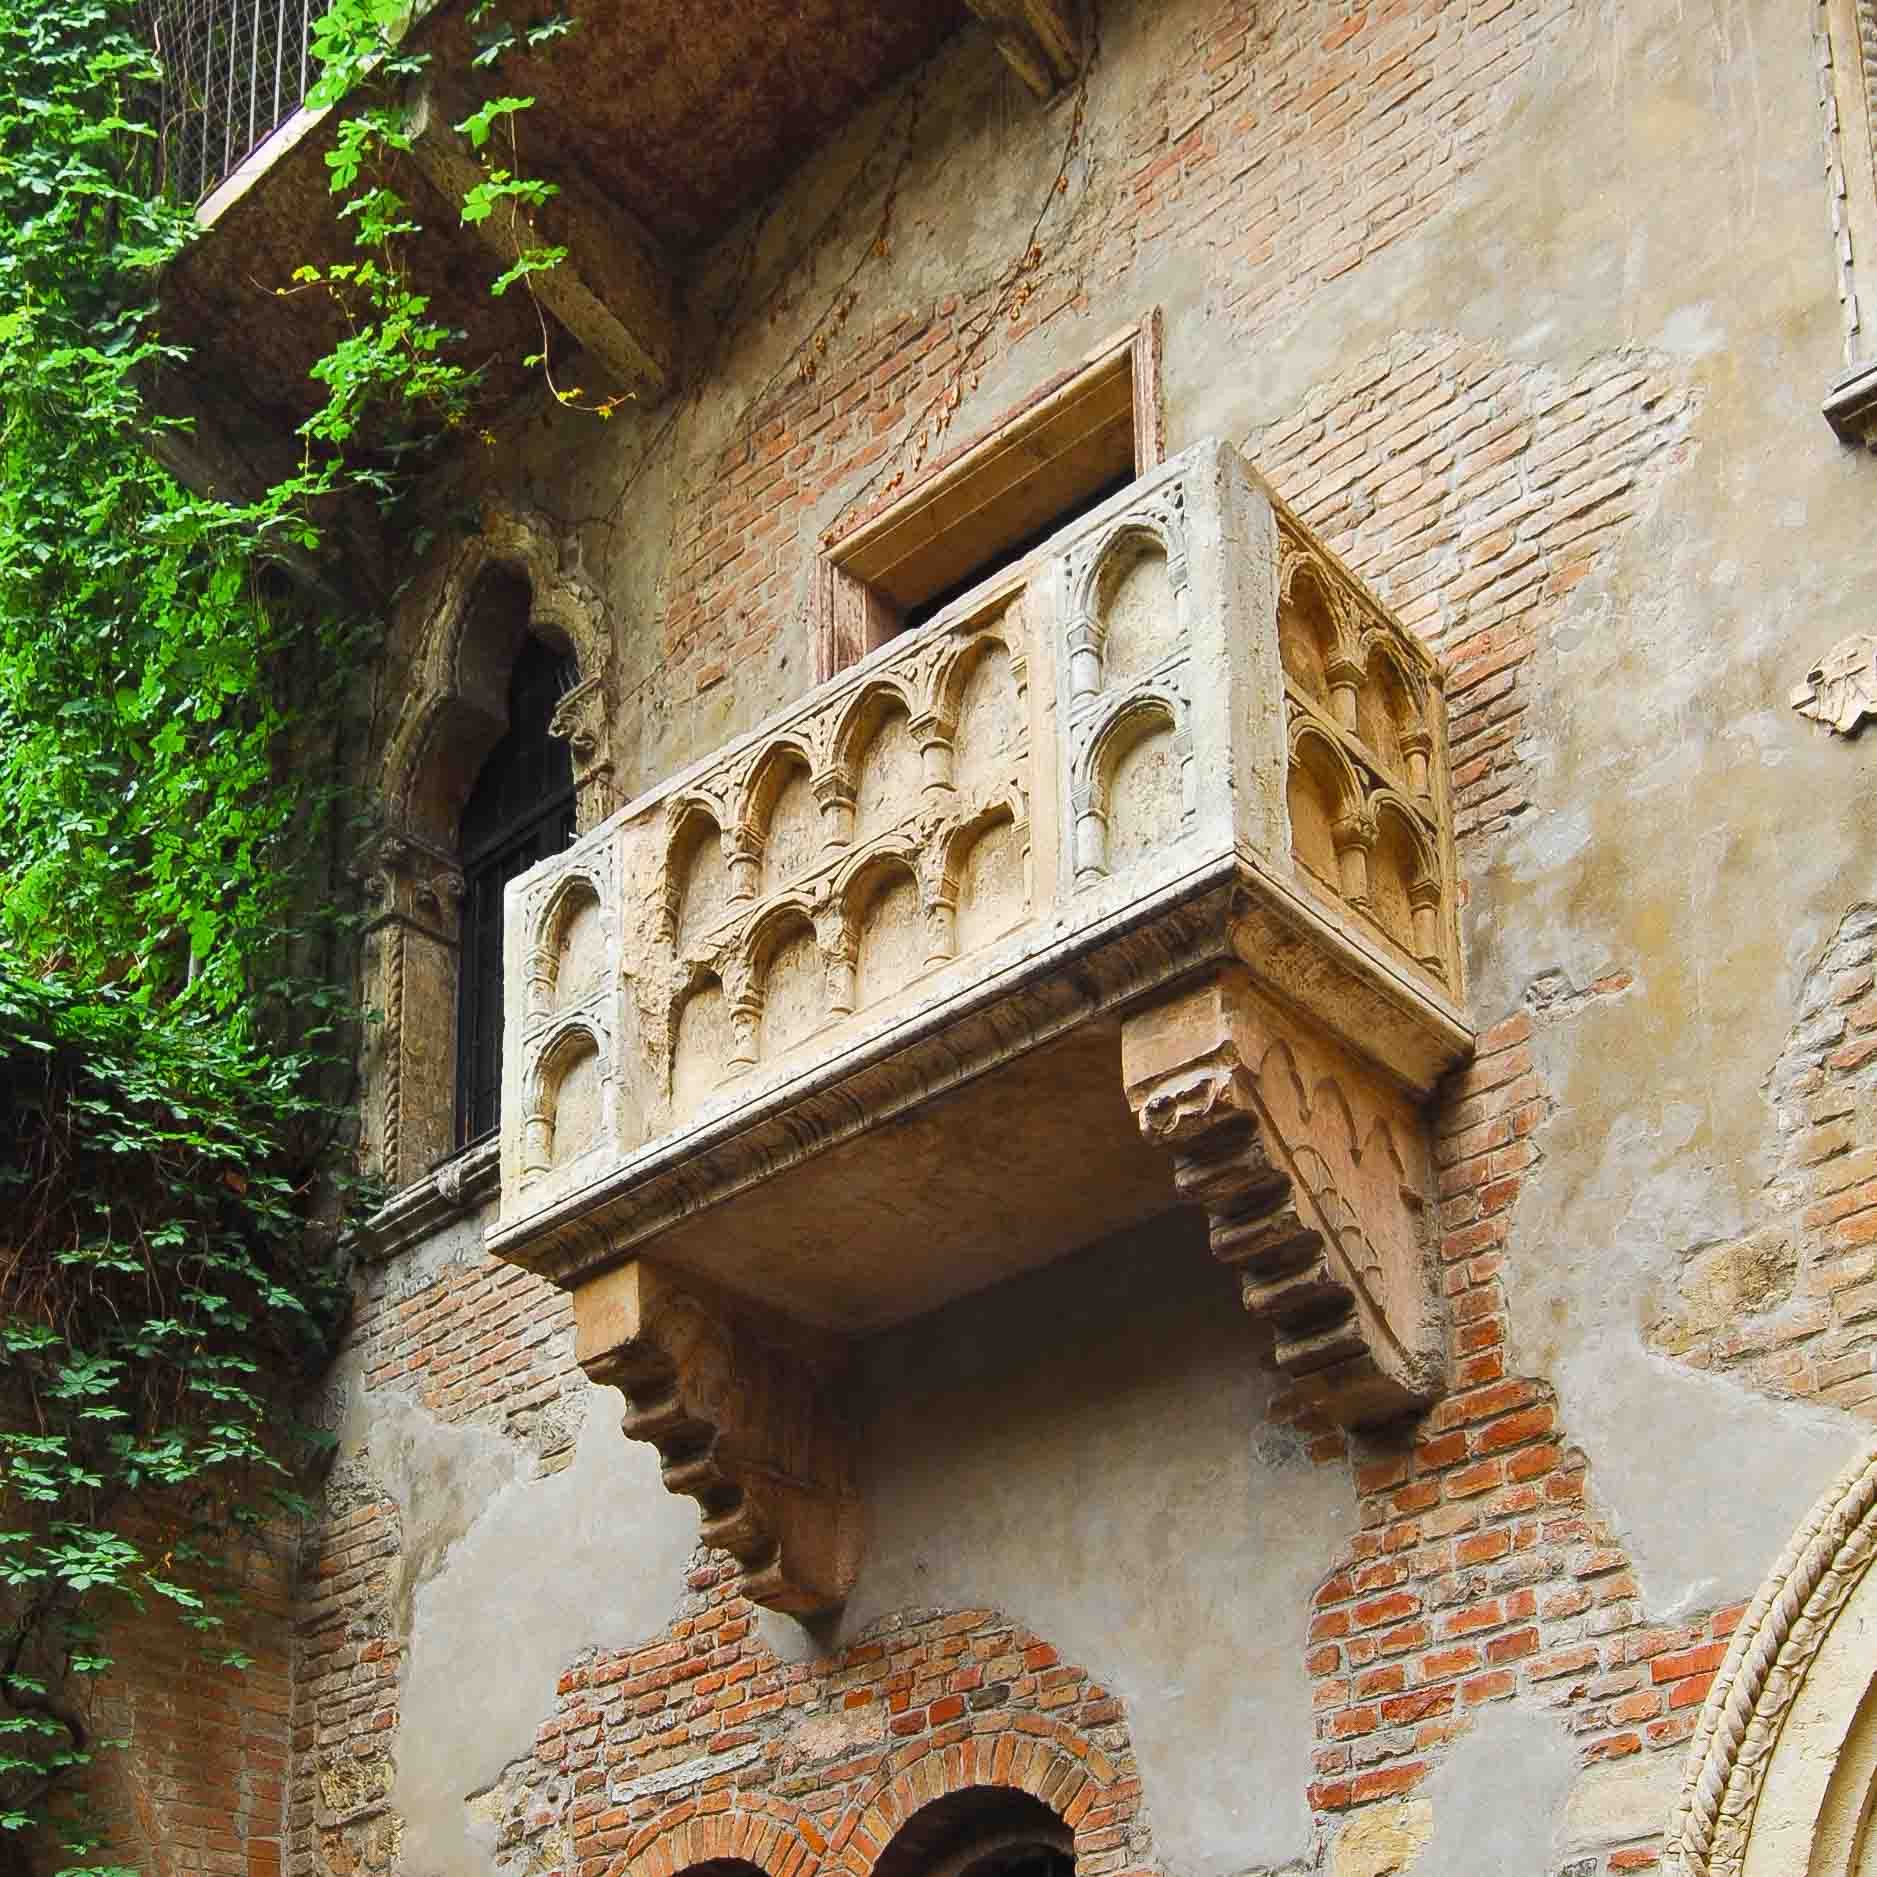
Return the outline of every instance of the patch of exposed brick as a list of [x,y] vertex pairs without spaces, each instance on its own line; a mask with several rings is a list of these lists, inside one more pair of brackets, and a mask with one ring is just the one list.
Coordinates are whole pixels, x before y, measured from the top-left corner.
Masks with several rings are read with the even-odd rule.
[[1652,1346],[1697,1368],[1720,1372],[1776,1397],[1820,1397],[1867,1419],[1877,1419],[1877,1147],[1877,913],[1877,905],[1852,906],[1800,988],[1795,1026],[1765,1082],[1776,1146],[1757,1224],[1740,1240],[1691,1246],[1682,1251],[1678,1293],[1651,1328]]
[[1687,451],[1696,398],[1683,378],[1655,355],[1632,350],[1595,358],[1568,376],[1549,368],[1516,364],[1447,334],[1401,334],[1388,346],[1313,389],[1294,413],[1248,439],[1248,451],[1276,488],[1447,665],[1456,832],[1462,840],[1501,828],[1532,801],[1521,741],[1534,690],[1531,659],[1576,587],[1604,564]]
[[[670,1861],[681,1866],[732,1846],[769,1870],[866,1872],[905,1813],[943,1792],[978,1784],[1015,1785],[1043,1797],[1075,1831],[1078,1877],[1151,1870],[1152,1848],[1138,1771],[1121,1701],[1042,1638],[990,1610],[932,1611],[891,1618],[829,1657],[785,1664],[763,1644],[729,1562],[700,1553],[683,1613],[659,1636],[629,1650],[591,1652],[562,1674],[555,1709],[502,1784],[497,1858],[585,1877],[663,1870],[659,1848],[687,1832]],[[693,1821],[715,1817],[722,1827],[700,1839]]]
[[[801,621],[822,524],[837,510],[851,513],[936,453],[964,399],[1034,334],[1106,297],[1124,278],[1173,256],[1207,267],[1211,294],[1244,333],[1261,337],[1304,310],[1314,292],[1427,224],[1485,152],[1528,85],[1530,69],[1574,17],[1567,0],[1397,0],[1358,9],[1336,0],[1272,9],[1234,0],[1205,14],[1154,55],[1161,76],[1109,113],[1097,73],[1061,212],[1043,215],[1032,250],[1007,256],[924,305],[874,313],[879,281],[864,268],[840,302],[839,317],[803,334],[800,365],[690,471],[659,586],[667,703],[710,689]],[[1604,405],[1623,396],[1625,420],[1639,400],[1615,363],[1606,376],[1562,385],[1533,371],[1518,421],[1498,427],[1490,413],[1456,429],[1464,539],[1451,544],[1472,571],[1493,555],[1480,544],[1516,517],[1474,527],[1513,499],[1489,500],[1501,463],[1483,459],[1529,422],[1543,441],[1510,480],[1551,490],[1542,501],[1578,505],[1543,535],[1547,580],[1578,580],[1627,499],[1601,482],[1633,473],[1631,441]],[[1402,441],[1400,462],[1371,464],[1377,483],[1447,474]],[[1511,595],[1485,577],[1475,617]],[[1664,381],[1639,399],[1645,406],[1678,396]],[[1326,450],[1364,447],[1345,431]],[[772,310],[792,310],[785,281]]]
[[[1537,1026],[1565,1019],[1587,1000],[1623,994],[1632,980],[1620,971],[1579,990],[1548,983],[1530,1005],[1485,1032],[1475,1061],[1452,1083],[1438,1132],[1443,1267],[1451,1335],[1452,1391],[1413,1424],[1373,1439],[1344,1439],[1289,1400],[1277,1408],[1307,1433],[1319,1461],[1346,1455],[1356,1485],[1361,1531],[1316,1590],[1306,1658],[1316,1712],[1315,1808],[1337,1814],[1416,1789],[1452,1741],[1506,1702],[1554,1709],[1578,1741],[1585,1763],[1678,1749],[1688,1737],[1742,1606],[1737,1604],[1664,1625],[1647,1619],[1628,1554],[1590,1500],[1588,1459],[1570,1441],[1549,1382],[1509,1371],[1505,1248],[1519,1194],[1541,1159],[1539,1135],[1552,1106],[1531,1051]],[[1656,1840],[1604,1846],[1588,1868],[1645,1869],[1660,1852]]]

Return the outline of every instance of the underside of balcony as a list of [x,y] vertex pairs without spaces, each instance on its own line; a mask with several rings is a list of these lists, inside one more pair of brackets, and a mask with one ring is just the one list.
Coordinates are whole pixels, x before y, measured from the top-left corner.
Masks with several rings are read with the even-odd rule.
[[[385,179],[410,202],[422,229],[405,258],[435,317],[461,330],[460,356],[487,363],[482,395],[497,406],[528,382],[523,360],[546,344],[592,401],[624,394],[657,403],[683,376],[688,291],[697,261],[735,221],[877,95],[918,66],[977,15],[1026,82],[1046,92],[1072,71],[1080,54],[1079,10],[1067,0],[952,0],[909,7],[882,0],[632,0],[576,13],[572,33],[505,54],[493,90],[533,100],[501,165],[558,190],[537,213],[464,225],[461,202],[497,151],[476,152],[454,128],[492,88],[474,62],[485,31],[462,0],[417,7],[404,49],[426,56],[424,77],[398,94],[416,130],[414,150]],[[294,286],[295,269],[352,260],[351,225],[337,217],[327,161],[345,105],[316,111],[299,105],[318,70],[305,51],[317,5],[211,0],[206,35],[197,13],[152,0],[150,29],[168,66],[164,157],[179,191],[200,192],[201,238],[167,270],[161,289],[166,334],[194,352],[155,387],[164,407],[198,422],[197,479],[250,485],[291,468],[295,428],[319,402],[307,370],[346,334],[345,314],[326,291]],[[564,245],[568,258],[521,290],[495,298],[489,288],[522,246]]]

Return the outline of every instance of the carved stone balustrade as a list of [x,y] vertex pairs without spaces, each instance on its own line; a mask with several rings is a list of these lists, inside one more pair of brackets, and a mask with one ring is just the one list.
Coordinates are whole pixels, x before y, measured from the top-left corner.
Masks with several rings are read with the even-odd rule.
[[1442,1384],[1426,1096],[1472,1044],[1462,1005],[1442,683],[1439,667],[1226,446],[1206,442],[1165,465],[759,729],[615,813],[509,888],[500,1214],[492,1249],[573,1291],[582,1362],[629,1397],[628,1430],[658,1445],[669,1486],[699,1498],[709,1536],[740,1559],[752,1596],[800,1613],[839,1604],[860,1561],[842,1358],[852,1341],[1184,1203],[1198,1205],[1296,1387],[1339,1422],[1368,1425],[1426,1404]]

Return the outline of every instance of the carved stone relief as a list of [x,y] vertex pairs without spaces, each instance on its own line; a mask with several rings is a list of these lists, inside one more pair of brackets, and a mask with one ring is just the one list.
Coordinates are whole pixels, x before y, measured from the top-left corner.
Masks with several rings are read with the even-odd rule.
[[1789,700],[1793,708],[1832,731],[1847,736],[1854,735],[1867,717],[1877,716],[1877,635],[1858,634],[1840,641],[1808,671],[1804,682],[1794,688]]
[[[569,651],[581,677],[557,709],[552,727],[573,745],[578,825],[591,829],[617,806],[611,703],[614,622],[596,590],[563,568],[559,538],[541,516],[490,508],[476,534],[460,544],[414,589],[415,647],[404,705],[379,769],[385,833],[368,859],[381,909],[369,933],[367,997],[383,1014],[367,1053],[366,1133],[382,1175],[394,1189],[408,1184],[449,1152],[453,1141],[457,931],[462,882],[454,857],[458,815],[481,764],[506,727],[506,686],[520,634],[532,629]],[[568,984],[596,982],[606,967],[585,956],[573,962]]]
[[[814,1558],[814,1518],[857,1547],[823,1374],[772,1310],[859,1335],[1183,1199],[1209,1211],[1213,1241],[1300,1393],[1338,1421],[1367,1426],[1427,1403],[1442,1382],[1426,1127],[1413,1102],[1465,1053],[1469,1033],[1445,994],[1458,984],[1440,668],[1224,447],[1203,445],[925,629],[891,643],[510,889],[511,930],[532,947],[510,980],[508,1088],[518,1091],[525,1141],[504,1143],[502,1209],[490,1246],[573,1290],[583,1326],[612,1311],[615,1328],[581,1332],[589,1373],[628,1388],[628,1430],[661,1446],[668,1484],[699,1497],[708,1538],[737,1550],[756,1600],[802,1610],[837,1602],[858,1554]],[[993,1138],[1010,1151],[1013,1182],[926,1180],[907,1193],[908,1169],[942,1166],[948,1149]],[[1052,1190],[1063,1151],[1086,1141],[1095,1161],[1074,1200]],[[862,1230],[903,1215],[909,1243],[867,1245]],[[791,1414],[820,1433],[798,1436],[762,1417]],[[1170,1154],[1169,1182],[1142,1139]]]
[[1776,1877],[1800,1869],[1819,1877],[1857,1877],[1870,1868],[1872,1794],[1877,1788],[1877,1745],[1869,1696],[1877,1680],[1877,1587],[1870,1568],[1877,1551],[1877,1449],[1864,1454],[1823,1493],[1768,1575],[1738,1627],[1705,1701],[1691,1746],[1680,1800],[1666,1848],[1665,1867],[1686,1877]]

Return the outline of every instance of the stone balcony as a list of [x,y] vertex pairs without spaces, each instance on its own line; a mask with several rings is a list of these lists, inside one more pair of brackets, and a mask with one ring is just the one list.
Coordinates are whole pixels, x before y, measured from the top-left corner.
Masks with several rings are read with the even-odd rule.
[[573,1291],[582,1363],[628,1395],[627,1431],[657,1443],[671,1488],[692,1494],[758,1600],[802,1613],[838,1605],[859,1566],[859,1522],[840,1375],[851,1342],[1181,1204],[1197,1205],[1295,1387],[1344,1424],[1372,1424],[1428,1403],[1443,1380],[1425,1097],[1472,1045],[1462,1003],[1441,671],[1227,446],[1205,442],[1150,473],[916,630],[895,638],[764,726],[621,810],[509,889],[500,1211],[490,1248]]

